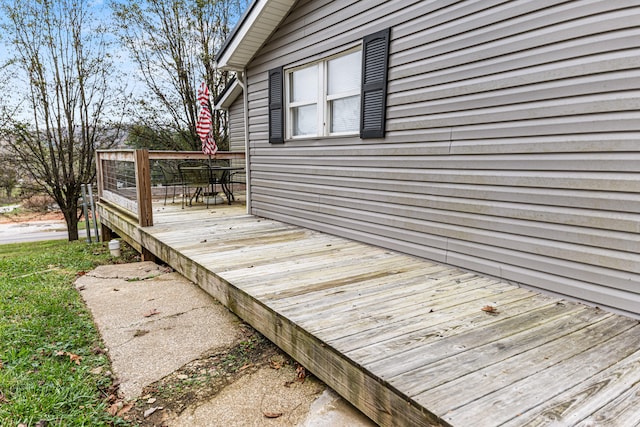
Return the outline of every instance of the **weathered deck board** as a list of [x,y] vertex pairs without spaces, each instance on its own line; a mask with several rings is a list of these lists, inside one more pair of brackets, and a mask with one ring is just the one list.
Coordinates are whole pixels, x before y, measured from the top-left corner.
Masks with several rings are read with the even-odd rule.
[[[238,206],[176,210],[169,206],[154,209],[156,226],[141,229],[114,211],[105,210],[103,220],[140,246],[147,248],[222,302],[290,354],[374,420],[383,425],[521,426],[526,425],[638,425],[640,418],[640,326],[637,320],[523,289],[509,283],[377,247],[249,215]],[[486,305],[497,306],[498,314],[490,314],[481,310]]]

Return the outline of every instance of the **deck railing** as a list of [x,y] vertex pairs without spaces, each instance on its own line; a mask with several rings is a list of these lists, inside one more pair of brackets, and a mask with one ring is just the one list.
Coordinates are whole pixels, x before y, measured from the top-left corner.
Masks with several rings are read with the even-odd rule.
[[99,202],[108,203],[117,207],[137,219],[140,226],[153,226],[152,203],[152,173],[151,162],[197,160],[205,160],[209,159],[224,160],[245,159],[245,152],[219,152],[210,156],[200,152],[170,151],[151,151],[144,149],[121,149],[117,150],[98,150],[96,156],[98,190]]

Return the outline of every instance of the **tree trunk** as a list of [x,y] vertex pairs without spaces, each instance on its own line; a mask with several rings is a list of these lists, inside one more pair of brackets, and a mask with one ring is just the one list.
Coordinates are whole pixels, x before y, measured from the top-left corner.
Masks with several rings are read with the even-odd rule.
[[68,241],[74,241],[79,239],[78,228],[78,223],[79,221],[77,213],[77,208],[71,208],[63,209],[63,213],[65,221],[67,226],[68,232]]

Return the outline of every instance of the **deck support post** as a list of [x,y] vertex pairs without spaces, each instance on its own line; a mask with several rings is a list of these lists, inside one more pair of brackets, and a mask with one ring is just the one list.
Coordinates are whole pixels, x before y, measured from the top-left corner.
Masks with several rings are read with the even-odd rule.
[[152,207],[151,180],[149,156],[149,151],[146,149],[139,149],[134,151],[135,165],[135,174],[137,193],[138,219],[140,227],[153,226]]
[[101,224],[101,241],[104,242],[108,242],[113,239],[114,235],[113,231],[110,228],[103,224]]
[[156,263],[159,261],[157,257],[150,251],[146,248],[142,246],[141,255],[141,261],[150,261]]

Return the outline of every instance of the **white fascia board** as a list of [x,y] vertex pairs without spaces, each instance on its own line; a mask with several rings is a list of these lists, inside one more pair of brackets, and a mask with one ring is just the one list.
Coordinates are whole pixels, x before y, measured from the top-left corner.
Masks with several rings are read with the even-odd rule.
[[223,70],[242,71],[292,8],[296,0],[257,0],[255,4],[250,5],[248,13],[241,20],[221,49],[221,53],[216,58],[217,68]]
[[214,107],[217,110],[225,110],[229,108],[242,92],[242,87],[237,79],[234,79],[230,87],[226,88],[222,96],[216,103]]

